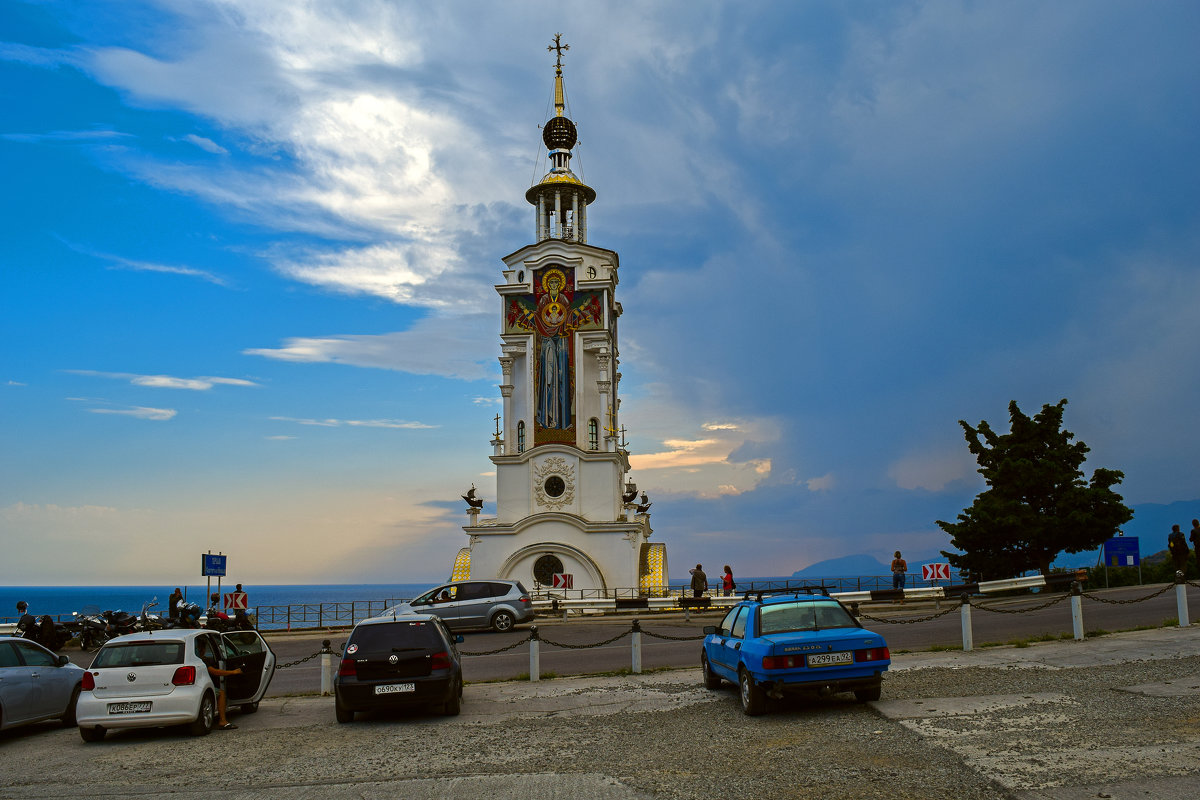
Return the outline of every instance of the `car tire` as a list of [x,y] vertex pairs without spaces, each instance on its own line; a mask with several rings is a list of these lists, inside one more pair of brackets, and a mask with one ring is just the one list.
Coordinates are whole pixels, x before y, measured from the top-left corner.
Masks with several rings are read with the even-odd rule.
[[188,731],[192,736],[203,736],[209,734],[215,726],[215,701],[212,692],[204,692],[196,720],[189,724]]
[[704,685],[706,689],[712,690],[716,690],[720,688],[722,683],[722,678],[712,671],[707,656],[702,655],[702,666]]
[[502,610],[497,612],[492,616],[491,623],[491,627],[497,632],[506,632],[512,630],[515,625],[515,618],[513,614],[507,611]]
[[76,724],[76,714],[77,704],[81,691],[81,687],[77,685],[73,691],[72,695],[65,711],[61,719],[61,723],[63,727],[74,727]]
[[763,691],[744,668],[739,671],[739,691],[743,712],[749,716],[758,716],[765,712],[766,699]]
[[344,708],[339,700],[335,696],[335,718],[338,723],[352,723],[354,720],[355,712],[352,710]]
[[444,703],[443,710],[443,714],[447,716],[456,716],[460,714],[461,709],[462,687],[461,677],[452,689],[450,698]]
[[854,690],[854,696],[858,702],[869,702],[878,701],[881,696],[881,686],[875,686],[870,688]]
[[257,712],[259,708],[259,702],[253,702],[251,703],[241,704],[239,708],[242,714],[252,714]]
[[104,739],[107,730],[97,725],[92,727],[82,727],[78,729],[81,737],[84,742],[98,742]]

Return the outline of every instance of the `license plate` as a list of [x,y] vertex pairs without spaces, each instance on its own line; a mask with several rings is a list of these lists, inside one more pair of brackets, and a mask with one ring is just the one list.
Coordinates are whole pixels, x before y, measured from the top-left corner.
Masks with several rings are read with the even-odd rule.
[[152,704],[149,700],[139,702],[131,702],[109,703],[108,708],[108,714],[139,713],[151,711]]
[[381,685],[375,686],[375,694],[379,695],[381,694],[400,693],[415,692],[415,683],[399,683],[401,684]]
[[853,663],[853,655],[851,651],[836,652],[817,654],[808,654],[807,661],[809,667],[824,666],[844,665]]

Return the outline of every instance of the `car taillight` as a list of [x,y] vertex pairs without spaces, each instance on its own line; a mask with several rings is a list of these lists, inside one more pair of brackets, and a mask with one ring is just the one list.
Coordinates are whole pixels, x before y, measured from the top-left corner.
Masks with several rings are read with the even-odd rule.
[[193,666],[182,666],[177,668],[172,677],[172,684],[176,686],[187,686],[194,685],[196,681],[196,668]]
[[855,661],[877,661],[890,659],[890,652],[887,646],[875,648],[858,650],[854,651],[854,657]]
[[93,674],[89,671],[84,673],[81,686],[82,690],[91,691],[95,689],[95,680]]
[[803,656],[767,656],[763,658],[762,665],[764,669],[790,669],[804,666]]
[[431,670],[447,669],[451,669],[451,662],[448,651],[441,651],[443,652],[434,653],[431,658]]
[[531,602],[531,598],[527,596],[522,596],[518,601],[524,604],[530,604]]
[[341,677],[357,677],[356,661],[343,658],[339,666],[338,675]]

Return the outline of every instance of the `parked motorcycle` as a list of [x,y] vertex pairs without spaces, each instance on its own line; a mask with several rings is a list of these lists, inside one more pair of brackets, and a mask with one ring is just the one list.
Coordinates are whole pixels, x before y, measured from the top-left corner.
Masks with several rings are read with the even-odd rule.
[[200,606],[193,602],[180,602],[177,606],[177,618],[167,618],[166,625],[167,628],[176,628],[193,629],[201,627],[199,620],[202,614],[202,610]]
[[98,606],[89,605],[72,614],[73,622],[81,649],[90,650],[97,648],[109,638],[107,631],[107,622]]
[[76,635],[65,625],[58,622],[50,615],[43,615],[36,618],[26,614],[17,624],[16,635],[37,643],[56,652]]
[[105,622],[105,633],[107,639],[135,632],[137,627],[138,617],[134,614],[118,609],[104,611],[101,615]]
[[158,605],[157,596],[150,601],[144,603],[141,611],[137,619],[136,629],[140,631],[146,631],[161,630],[168,627],[167,621],[162,619],[159,615],[149,613],[150,609]]

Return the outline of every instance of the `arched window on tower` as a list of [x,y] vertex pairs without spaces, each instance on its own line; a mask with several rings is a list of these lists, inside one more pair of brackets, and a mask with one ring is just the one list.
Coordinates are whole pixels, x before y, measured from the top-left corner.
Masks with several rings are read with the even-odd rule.
[[524,421],[522,420],[518,422],[517,429],[517,452],[520,453],[524,452],[526,443],[526,429]]
[[598,420],[595,418],[591,418],[588,423],[588,432],[589,450],[595,451],[599,449],[599,429]]

